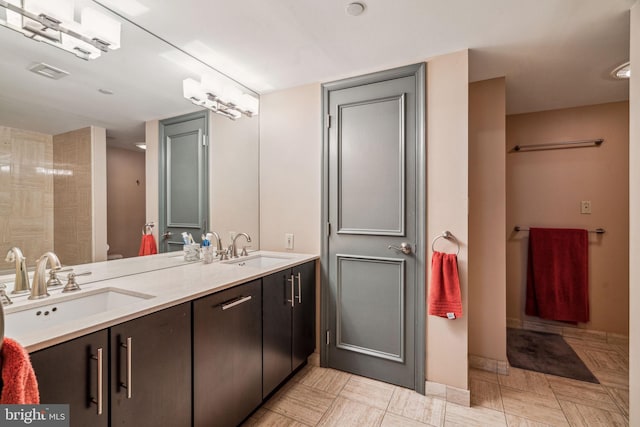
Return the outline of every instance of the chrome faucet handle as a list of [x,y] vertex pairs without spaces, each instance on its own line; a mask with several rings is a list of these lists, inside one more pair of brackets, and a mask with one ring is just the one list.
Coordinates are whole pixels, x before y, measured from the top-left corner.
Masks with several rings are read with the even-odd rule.
[[49,278],[46,283],[48,289],[49,288],[62,286],[62,282],[61,281],[57,276],[58,273],[69,272],[67,271],[72,271],[72,268],[51,268],[49,272]]
[[12,302],[8,295],[6,293],[6,284],[2,283],[1,285],[0,283],[0,301],[2,306],[4,306],[12,304]]
[[221,257],[218,259],[222,261],[224,260],[228,260],[228,249],[223,249],[219,250],[216,250],[216,255]]
[[68,283],[67,283],[62,291],[64,293],[80,290],[80,288],[78,284],[74,279],[78,276],[84,276],[93,274],[89,270],[88,272],[78,273],[70,272],[67,277],[68,277]]

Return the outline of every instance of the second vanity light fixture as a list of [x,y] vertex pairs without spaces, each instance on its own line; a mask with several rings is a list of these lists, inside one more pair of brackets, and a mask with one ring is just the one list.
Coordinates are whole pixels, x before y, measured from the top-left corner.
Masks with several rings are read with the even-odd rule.
[[251,117],[259,114],[259,99],[252,94],[246,93],[231,83],[207,74],[201,78],[201,83],[189,77],[183,81],[183,96],[195,104],[209,109],[216,113],[234,120],[239,118],[243,115]]
[[114,19],[94,9],[86,7],[79,11],[80,22],[75,22],[76,9],[74,0],[0,0],[0,7],[4,8],[5,16],[0,15],[0,25],[22,33],[27,37],[37,41],[41,41],[72,53],[85,60],[98,58],[101,54],[120,47],[121,23]]

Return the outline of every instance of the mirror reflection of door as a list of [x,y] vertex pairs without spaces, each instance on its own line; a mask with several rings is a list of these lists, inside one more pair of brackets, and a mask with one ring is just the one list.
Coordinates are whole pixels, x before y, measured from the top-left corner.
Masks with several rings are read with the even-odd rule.
[[159,253],[183,250],[182,232],[191,233],[196,242],[200,242],[200,236],[207,231],[208,203],[208,115],[203,111],[160,121],[160,162],[159,215]]

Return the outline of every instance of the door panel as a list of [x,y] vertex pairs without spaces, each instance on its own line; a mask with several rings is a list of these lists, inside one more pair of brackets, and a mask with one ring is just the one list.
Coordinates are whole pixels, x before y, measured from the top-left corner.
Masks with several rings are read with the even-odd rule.
[[[424,339],[417,335],[424,334],[424,242],[424,201],[418,191],[424,191],[424,141],[422,131],[424,98],[421,92],[424,67],[419,65],[326,85],[324,102],[330,117],[330,126],[325,135],[325,160],[326,188],[324,205],[328,226],[325,247],[327,316],[325,322],[329,337],[322,360],[328,366],[418,390],[424,390]],[[405,253],[392,247],[400,248],[402,244],[410,245],[412,250]]]
[[336,344],[337,348],[347,351],[357,352],[371,356],[404,363],[404,300],[405,276],[404,271],[405,259],[381,259],[337,255],[338,261],[337,288],[337,317]]
[[[338,233],[392,235],[403,235],[404,227],[404,93],[397,96],[338,106],[338,122],[340,126],[338,134],[338,179],[339,203]],[[375,197],[371,197],[370,189],[376,189]],[[371,120],[376,117],[384,117],[385,120]],[[376,141],[375,150],[371,145],[372,141]]]
[[183,249],[182,232],[191,233],[196,240],[207,231],[208,205],[208,151],[206,141],[207,118],[206,113],[198,113],[161,121],[161,153],[160,184],[160,241],[159,248],[160,252],[177,251]]

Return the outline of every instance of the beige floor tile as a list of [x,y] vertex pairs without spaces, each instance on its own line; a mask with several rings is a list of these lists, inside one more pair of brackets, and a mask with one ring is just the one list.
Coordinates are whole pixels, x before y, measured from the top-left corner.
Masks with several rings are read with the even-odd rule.
[[498,376],[498,380],[501,386],[503,386],[518,390],[530,392],[546,396],[552,396],[553,393],[544,374],[537,372],[520,369],[511,367],[509,370],[509,375],[502,375]]
[[552,389],[558,400],[562,400],[579,403],[613,412],[620,412],[618,407],[605,388],[601,385],[548,375],[547,378]]
[[425,427],[430,425],[426,424],[394,414],[386,411],[382,422],[381,427]]
[[498,375],[497,373],[476,369],[469,369],[469,377],[471,381],[475,379],[494,383],[498,384]]
[[335,400],[318,425],[318,426],[335,427],[347,427],[351,426],[356,427],[376,427],[381,425],[384,415],[384,411],[367,405],[362,403],[353,401],[339,396]]
[[549,396],[536,393],[518,390],[507,387],[501,387],[501,392],[505,413],[519,416],[530,420],[557,426],[564,426],[568,425],[567,421],[554,395]]
[[470,382],[471,402],[472,406],[480,406],[504,412],[500,390],[500,386],[496,383],[478,380],[472,378]]
[[521,417],[511,414],[506,414],[507,423],[508,427],[553,427],[551,425],[534,421]]
[[396,387],[388,407],[387,412],[430,425],[441,426],[444,419],[445,411],[445,401],[437,398],[421,395],[411,390],[399,387]]
[[629,418],[629,389],[623,389],[608,387],[606,389],[613,400],[617,405],[620,409],[620,411],[624,414],[626,418]]
[[284,416],[265,409],[260,409],[241,425],[244,427],[305,427],[306,425]]
[[333,402],[334,396],[320,390],[314,389],[303,384],[290,382],[263,405],[263,407],[279,414],[295,420],[301,423],[313,426],[317,424]]
[[351,375],[347,373],[333,369],[323,368],[308,365],[299,373],[293,379],[298,382],[306,385],[315,389],[321,390],[330,394],[334,397],[338,395],[348,381]]
[[447,403],[444,427],[492,427],[507,426],[504,413],[481,407],[466,407],[454,404]]
[[366,378],[355,376],[351,376],[343,388],[339,395],[348,399],[368,405],[382,410],[386,410],[393,394],[395,386],[389,384]]
[[560,403],[565,414],[571,425],[578,426],[584,426],[588,427],[593,426],[605,426],[609,427],[628,426],[628,421],[621,413],[614,413],[601,409],[561,400]]

